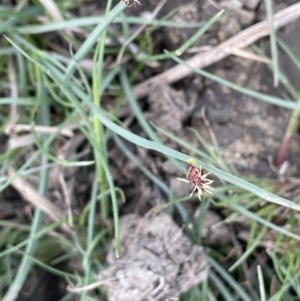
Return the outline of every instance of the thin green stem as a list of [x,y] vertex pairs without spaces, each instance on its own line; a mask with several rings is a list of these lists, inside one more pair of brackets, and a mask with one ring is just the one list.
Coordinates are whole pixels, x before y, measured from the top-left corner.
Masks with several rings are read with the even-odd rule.
[[277,87],[279,82],[279,68],[278,51],[276,41],[276,31],[274,25],[273,11],[273,7],[272,0],[265,0],[268,22],[269,22],[270,34],[271,49],[273,64],[273,66],[274,86]]
[[[43,215],[42,211],[36,208],[33,219],[29,236],[29,240],[26,246],[25,254],[30,256],[23,256],[19,268],[15,277],[6,294],[2,300],[5,301],[12,301],[16,299],[26,279],[31,267],[32,263],[32,257],[33,257],[38,243],[38,239],[32,239],[38,232],[41,226]],[[44,168],[41,172],[39,187],[39,191],[41,194],[45,194],[47,189],[47,184],[48,170]],[[36,65],[36,73],[38,86],[37,91],[37,99],[43,99],[43,90],[42,77],[43,75],[40,69]],[[44,113],[41,118],[42,124],[47,126],[50,124],[49,111],[49,107],[45,103],[40,106]],[[42,165],[48,163],[46,156],[42,156]]]
[[[94,57],[93,72],[93,102],[97,107],[101,108],[101,88],[103,81],[103,68],[105,49],[106,30],[104,30],[99,40]],[[105,142],[103,135],[103,128],[101,122],[94,114],[93,119],[93,124],[96,138],[98,139],[99,146],[102,153],[102,157],[106,159]],[[96,161],[96,175],[100,184],[100,191],[102,192],[107,189],[103,167],[103,163],[100,159],[99,153],[94,149],[94,154]],[[108,207],[108,201],[106,196],[103,196],[100,201],[101,213],[102,220],[105,222],[107,220],[109,208]],[[110,12],[112,4],[112,0],[108,0],[106,8],[106,14],[107,16]]]

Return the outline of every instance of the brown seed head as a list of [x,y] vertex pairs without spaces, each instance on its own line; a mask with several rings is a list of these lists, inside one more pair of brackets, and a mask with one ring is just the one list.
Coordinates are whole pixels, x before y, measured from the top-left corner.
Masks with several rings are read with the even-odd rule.
[[179,180],[191,183],[193,184],[194,188],[191,194],[191,197],[195,191],[196,190],[198,190],[198,196],[201,201],[202,192],[203,190],[211,194],[213,189],[209,185],[214,181],[207,179],[208,173],[205,174],[201,169],[201,165],[200,168],[199,168],[191,164],[187,164],[187,168],[186,179],[188,180],[178,178]]
[[120,1],[128,7],[132,7],[133,6],[135,7],[137,5],[141,5],[141,3],[137,0],[122,0]]

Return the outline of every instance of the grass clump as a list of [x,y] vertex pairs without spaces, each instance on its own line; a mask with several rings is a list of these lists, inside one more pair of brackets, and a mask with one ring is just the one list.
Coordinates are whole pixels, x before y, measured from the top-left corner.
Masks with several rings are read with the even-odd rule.
[[[22,1],[14,7],[0,5],[1,33],[0,62],[2,77],[0,81],[0,112],[2,145],[0,180],[1,202],[7,204],[7,190],[12,186],[20,193],[15,198],[21,198],[30,203],[33,215],[21,214],[9,222],[6,214],[0,221],[0,298],[5,301],[16,300],[26,282],[33,286],[32,272],[42,270],[62,278],[69,287],[86,286],[97,281],[98,272],[106,266],[105,259],[111,239],[115,239],[115,254],[119,257],[121,245],[119,222],[120,203],[126,201],[126,195],[116,184],[111,166],[111,142],[122,152],[161,193],[164,204],[158,208],[175,216],[178,212],[184,224],[188,225],[186,233],[195,244],[203,244],[201,232],[203,228],[205,215],[212,208],[225,218],[218,223],[229,229],[230,241],[213,248],[208,245],[207,254],[211,270],[207,279],[182,296],[182,300],[293,300],[299,299],[299,229],[297,215],[300,209],[298,196],[291,200],[281,197],[281,184],[276,180],[244,177],[225,162],[216,138],[212,135],[212,146],[193,128],[191,132],[197,139],[201,148],[194,147],[191,143],[151,123],[135,96],[133,85],[140,80],[139,74],[148,63],[172,61],[215,82],[261,101],[293,110],[287,132],[289,138],[296,130],[295,120],[299,111],[299,92],[287,82],[278,65],[275,29],[270,26],[274,76],[274,82],[282,81],[290,95],[286,99],[272,96],[240,86],[227,80],[190,65],[180,58],[201,36],[222,18],[224,11],[218,12],[202,24],[187,24],[175,23],[164,18],[147,20],[147,29],[151,34],[163,27],[196,27],[195,33],[177,50],[153,54],[145,51],[155,49],[154,45],[143,45],[153,39],[150,35],[130,40],[129,30],[132,25],[145,23],[143,18],[128,16],[124,13],[126,6],[121,2],[115,5],[109,0],[102,16],[78,17],[70,10],[80,9],[81,2],[69,3],[64,1],[58,5],[51,1],[47,4],[34,1],[26,5]],[[204,169],[215,178],[213,195],[204,194],[197,215],[185,204],[189,197],[176,198],[172,189],[139,158],[133,153],[133,149],[147,149],[167,159],[180,173],[185,174],[185,165],[190,164]],[[87,177],[92,168],[94,172],[91,188],[85,195],[84,205],[77,211],[72,208],[66,174],[78,173]],[[56,179],[65,202],[56,206],[60,209],[47,215],[51,200],[51,180]],[[126,118],[118,118],[127,97],[130,112],[141,132],[137,135],[126,125]],[[107,47],[111,39],[120,39],[123,35],[127,37],[128,47],[121,60],[117,61],[119,46]],[[99,285],[96,290],[79,292],[81,300],[97,300],[108,296]],[[279,42],[297,66],[299,62],[286,44]],[[271,1],[266,1],[269,21],[273,19]],[[174,142],[180,151],[163,143],[165,137]],[[29,196],[25,190],[32,184],[37,190]],[[61,299],[66,301],[74,292],[70,289]],[[123,29],[121,33],[111,27],[114,22]],[[21,125],[20,136],[16,134],[16,124]],[[26,180],[20,189],[19,177]],[[129,7],[138,1],[126,1]],[[240,225],[245,231],[236,232]],[[67,213],[62,217],[60,210]]]

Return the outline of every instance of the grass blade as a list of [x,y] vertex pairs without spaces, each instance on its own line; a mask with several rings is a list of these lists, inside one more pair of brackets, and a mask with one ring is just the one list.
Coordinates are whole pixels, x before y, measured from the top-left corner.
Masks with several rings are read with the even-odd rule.
[[170,57],[175,60],[177,62],[189,68],[196,73],[197,73],[203,76],[221,84],[246,95],[248,95],[263,101],[276,105],[290,109],[295,109],[300,110],[300,104],[294,102],[290,100],[283,100],[279,98],[268,95],[249,89],[239,86],[231,82],[214,75],[205,71],[204,70],[195,68],[177,57],[173,55]]
[[119,14],[125,9],[125,5],[121,3],[120,3],[110,11],[106,16],[104,22],[101,22],[92,32],[79,49],[70,63],[67,69],[66,74],[66,80],[67,82],[75,70],[76,69],[76,65],[75,60],[77,63],[79,62],[83,59],[94,45],[106,28],[118,14]]
[[257,267],[258,276],[259,288],[260,293],[261,301],[266,301],[266,296],[264,284],[262,272],[261,267],[259,264]]
[[[117,134],[130,141],[133,143],[148,149],[151,149],[159,152],[182,161],[187,162],[191,160],[191,157],[188,156],[158,143],[150,141],[144,138],[138,136],[124,129],[116,124],[110,120],[104,112],[95,106],[90,101],[85,104],[87,104],[90,108],[98,117],[104,125]],[[218,177],[226,181],[236,185],[266,200],[274,203],[280,205],[285,206],[292,209],[300,211],[300,206],[288,200],[268,192],[252,184],[245,181],[238,177],[229,174],[225,172],[196,159],[192,159],[194,163],[194,165],[199,166],[201,165],[204,169],[210,171]]]
[[274,26],[273,13],[273,5],[271,0],[265,0],[265,2],[267,14],[269,24],[270,32],[271,51],[272,55],[273,65],[274,85],[276,87],[278,86],[279,80],[279,68],[278,51],[276,41],[276,34]]

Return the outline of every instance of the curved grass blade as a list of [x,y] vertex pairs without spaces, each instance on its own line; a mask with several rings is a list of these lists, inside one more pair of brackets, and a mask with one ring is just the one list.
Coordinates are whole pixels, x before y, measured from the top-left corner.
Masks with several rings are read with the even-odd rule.
[[261,299],[261,301],[266,301],[266,295],[264,283],[262,271],[260,264],[259,266],[258,264],[257,269],[258,274],[259,288]]
[[208,260],[209,262],[212,266],[219,274],[233,289],[240,297],[241,300],[246,301],[252,301],[245,291],[242,286],[237,283],[228,272],[223,269],[220,264],[213,259],[214,258],[209,257]]
[[[77,27],[82,27],[89,26],[102,23],[106,17],[104,16],[90,16],[88,17],[81,17],[63,21],[64,22],[53,22],[45,24],[18,26],[13,29],[17,31],[21,34],[28,35],[40,34],[55,31]],[[164,21],[154,19],[150,21],[149,25],[164,27],[181,28],[198,28],[203,25],[203,22],[193,23],[182,22]],[[134,24],[139,25],[144,24],[145,20],[143,18],[131,16],[127,16],[126,19],[129,24]],[[121,17],[117,17],[110,23],[123,23],[123,18]]]
[[[2,300],[5,301],[11,301],[15,300],[23,286],[31,267],[32,263],[31,256],[32,258],[34,254],[38,243],[38,238],[34,239],[30,239],[27,244],[25,253],[31,257],[23,256],[19,267],[16,275],[7,292]],[[43,213],[40,209],[36,208],[35,211],[30,233],[28,238],[33,238],[38,232],[41,226],[42,221],[43,217]],[[39,191],[41,194],[45,194],[47,189],[48,170],[44,168],[41,172],[39,187]],[[42,117],[42,124],[46,126],[50,124],[50,120],[49,115],[50,111],[48,106],[44,104],[41,106],[42,110],[47,113],[41,115]],[[37,70],[38,85],[37,94],[37,98],[42,98],[42,90],[41,71],[38,67]],[[42,163],[47,164],[47,157],[42,155]],[[46,138],[44,135],[44,141]]]
[[124,5],[120,2],[117,6],[112,9],[105,17],[104,22],[102,22],[91,32],[89,36],[82,45],[74,56],[67,69],[66,74],[66,82],[70,78],[72,74],[75,70],[76,69],[76,65],[75,60],[77,63],[79,62],[83,59],[93,46],[109,24],[111,23],[113,19],[125,9],[125,5]]
[[279,68],[278,51],[276,41],[276,32],[274,26],[273,9],[273,5],[272,0],[264,0],[265,3],[267,14],[270,30],[270,35],[271,49],[273,65],[274,85],[276,87],[278,86],[279,78]]
[[279,98],[268,95],[249,89],[239,86],[231,82],[214,75],[201,69],[198,69],[193,67],[177,57],[178,56],[171,55],[170,57],[177,62],[197,73],[212,80],[230,88],[237,91],[249,96],[253,97],[266,102],[283,107],[290,109],[295,109],[300,110],[300,104],[294,102],[290,100],[283,100]]
[[124,129],[116,124],[110,120],[104,112],[98,108],[91,102],[85,102],[90,108],[98,117],[104,125],[112,131],[135,144],[136,144],[145,148],[154,150],[182,161],[187,162],[193,160],[193,164],[199,166],[201,165],[203,169],[210,171],[218,177],[224,180],[240,187],[266,200],[279,205],[285,206],[292,209],[300,211],[300,206],[288,200],[268,192],[252,184],[245,181],[238,177],[234,176],[216,168],[196,159],[194,159],[184,154],[169,148],[161,144],[147,140],[147,139],[140,137]]
[[113,138],[116,144],[123,154],[129,158],[145,175],[155,184],[170,198],[172,194],[170,188],[165,184],[158,178],[153,175],[137,158],[137,157],[132,154],[118,135],[113,134]]

